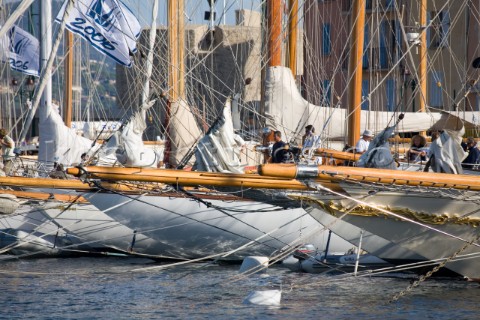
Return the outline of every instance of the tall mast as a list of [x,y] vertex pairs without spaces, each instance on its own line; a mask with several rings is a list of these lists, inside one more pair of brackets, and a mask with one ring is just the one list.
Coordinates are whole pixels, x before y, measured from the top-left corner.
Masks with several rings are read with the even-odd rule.
[[351,48],[349,66],[349,71],[351,82],[349,86],[348,105],[348,112],[349,116],[348,121],[348,141],[349,145],[354,146],[360,137],[362,90],[363,51],[364,41],[365,13],[365,1],[361,0],[353,0],[352,21],[352,27]]
[[288,33],[289,39],[289,66],[294,77],[296,76],[297,72],[296,68],[297,66],[297,45],[298,23],[298,0],[289,0],[289,35]]
[[172,149],[170,134],[170,123],[172,107],[172,103],[176,103],[185,97],[185,82],[184,47],[185,43],[184,39],[185,35],[184,26],[184,0],[168,0],[168,55],[169,59],[168,76],[168,99],[165,119],[166,137],[166,141],[164,157],[166,167],[170,166],[170,157]]
[[[426,108],[427,86],[427,42],[426,44],[427,36],[427,29],[423,29],[420,35],[420,48],[419,53],[420,57],[419,74],[420,101],[419,106],[419,112],[425,112]],[[423,28],[427,26],[427,0],[421,0],[420,7],[419,19],[420,25]]]
[[65,72],[64,76],[65,76],[64,107],[64,122],[67,127],[71,127],[72,118],[73,98],[73,94],[72,90],[73,84],[73,59],[74,54],[73,49],[73,34],[67,30],[65,40],[65,57],[64,66]]
[[185,86],[184,77],[185,73],[184,58],[184,43],[185,45],[184,36],[184,0],[170,0],[168,4],[168,27],[169,33],[168,37],[169,71],[168,77],[169,93],[169,102],[175,102],[184,97]]
[[40,14],[41,23],[40,30],[42,39],[41,43],[40,54],[40,60],[41,64],[40,67],[44,70],[46,85],[41,98],[39,107],[38,112],[40,120],[45,119],[52,102],[52,88],[51,69],[47,68],[47,62],[51,54],[52,50],[52,10],[51,1],[40,1],[41,16]]
[[282,56],[282,39],[281,35],[282,21],[282,17],[281,0],[268,0],[267,3],[268,29],[268,48],[269,66],[281,66]]

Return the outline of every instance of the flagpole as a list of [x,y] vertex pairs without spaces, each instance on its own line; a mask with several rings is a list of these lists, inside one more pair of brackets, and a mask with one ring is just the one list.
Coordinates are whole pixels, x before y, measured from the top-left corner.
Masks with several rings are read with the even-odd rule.
[[66,33],[65,56],[64,67],[65,71],[64,73],[65,79],[64,104],[64,122],[67,127],[71,127],[72,118],[73,98],[73,94],[72,90],[73,84],[73,58],[74,54],[73,39],[73,34],[67,30]]
[[[64,16],[54,44],[47,62],[41,73],[39,83],[34,94],[32,105],[30,110],[25,121],[23,128],[18,140],[20,142],[24,141],[28,130],[29,130],[34,116],[40,103],[40,99],[44,90],[47,86],[47,83],[51,76],[51,72],[47,71],[52,69],[53,63],[61,41],[66,24],[66,18],[69,14],[74,2],[73,0],[69,0],[68,4],[66,8]],[[39,154],[42,149],[42,139],[40,139],[40,147]],[[42,19],[46,22],[45,16],[42,16]],[[40,158],[40,153],[39,155],[39,161],[45,161]],[[42,4],[50,1],[41,1]],[[50,93],[50,99],[51,97],[51,91]],[[46,117],[46,114],[42,115]]]

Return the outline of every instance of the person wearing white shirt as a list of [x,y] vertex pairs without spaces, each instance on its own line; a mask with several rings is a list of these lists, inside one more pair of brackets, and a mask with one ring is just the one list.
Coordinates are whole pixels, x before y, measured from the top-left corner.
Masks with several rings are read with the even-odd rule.
[[373,136],[373,132],[372,131],[367,129],[363,132],[362,136],[357,143],[355,147],[355,152],[361,154],[362,154],[367,151],[371,140],[372,140]]

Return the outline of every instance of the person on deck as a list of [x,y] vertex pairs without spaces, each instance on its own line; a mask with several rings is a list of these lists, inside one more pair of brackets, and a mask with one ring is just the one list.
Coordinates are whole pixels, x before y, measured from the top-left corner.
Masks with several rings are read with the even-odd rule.
[[372,139],[374,135],[373,135],[372,131],[367,129],[363,132],[362,136],[357,143],[355,147],[355,152],[361,154],[365,153],[368,149],[370,142]]
[[3,128],[1,129],[0,130],[0,143],[2,147],[2,154],[4,167],[4,171],[8,174],[9,174],[13,164],[13,159],[15,155],[13,151],[15,147],[15,144],[12,138],[7,135],[7,130]]
[[302,151],[301,149],[302,154],[309,163],[313,161],[314,164],[321,164],[321,158],[315,156],[315,150],[320,147],[321,140],[319,136],[315,134],[315,129],[312,124],[305,127],[305,133],[302,137]]
[[477,146],[477,142],[475,141],[473,137],[468,137],[465,142],[466,143],[462,142],[462,146],[465,151],[468,152],[468,156],[462,161],[462,167],[466,169],[474,169],[474,166],[479,164],[480,162],[480,151]]
[[416,135],[412,137],[410,149],[407,152],[407,156],[409,161],[425,161],[426,159],[427,151],[425,150],[427,141],[425,137],[421,135]]
[[280,131],[275,131],[274,134],[274,140],[275,142],[272,149],[272,156],[271,158],[273,163],[285,163],[286,161],[288,145],[282,140],[282,135]]

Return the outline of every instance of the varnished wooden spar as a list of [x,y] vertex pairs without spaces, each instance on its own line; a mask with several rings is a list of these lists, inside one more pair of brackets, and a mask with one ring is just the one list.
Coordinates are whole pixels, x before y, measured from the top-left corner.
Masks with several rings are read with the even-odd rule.
[[66,189],[85,190],[89,190],[93,188],[86,183],[84,183],[79,180],[65,180],[59,179],[39,178],[17,177],[0,177],[0,186],[19,187],[49,188],[56,189]]
[[74,195],[60,194],[52,194],[41,192],[20,191],[14,190],[0,190],[0,194],[8,194],[16,196],[18,198],[26,199],[45,200],[53,200],[63,202],[89,203],[85,198]]
[[[232,174],[218,173],[198,172],[175,170],[159,169],[137,168],[122,168],[100,167],[86,167],[85,170],[91,178],[101,179],[111,181],[131,181],[154,182],[169,184],[187,186],[197,186],[201,185],[210,186],[236,187],[255,188],[278,189],[305,190],[310,189],[299,181],[291,179],[266,177],[248,174]],[[83,173],[77,168],[68,168],[67,173],[77,176]]]
[[[79,180],[75,180],[43,178],[14,177],[13,177],[0,177],[0,186],[19,188],[36,188],[59,189],[67,189],[81,191],[97,190],[97,188]],[[133,185],[101,182],[101,186],[107,189],[122,192],[136,192],[145,190],[145,188],[140,189]],[[10,193],[9,189],[6,193]]]
[[339,160],[356,161],[360,158],[361,154],[355,153],[346,152],[329,149],[321,148],[319,148],[315,150],[315,155],[323,157],[336,159]]
[[[456,175],[452,174],[410,171],[390,170],[384,169],[332,166],[309,166],[308,169],[308,175],[322,181],[335,182],[347,179],[363,182],[415,186],[433,187],[442,188],[450,188],[464,190],[480,191],[480,177],[471,175]],[[302,166],[298,166],[294,164],[265,164],[259,166],[259,174],[266,177],[279,177],[288,179],[301,178],[302,174]]]

